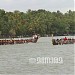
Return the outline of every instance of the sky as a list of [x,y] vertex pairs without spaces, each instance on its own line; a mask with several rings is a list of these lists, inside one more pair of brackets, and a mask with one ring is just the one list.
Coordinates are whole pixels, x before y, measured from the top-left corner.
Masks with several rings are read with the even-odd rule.
[[29,9],[33,10],[44,9],[50,11],[55,11],[60,10],[62,12],[67,12],[69,10],[74,10],[74,6],[75,0],[0,0],[0,9],[4,9],[6,11],[11,11],[18,10],[24,12],[25,12]]

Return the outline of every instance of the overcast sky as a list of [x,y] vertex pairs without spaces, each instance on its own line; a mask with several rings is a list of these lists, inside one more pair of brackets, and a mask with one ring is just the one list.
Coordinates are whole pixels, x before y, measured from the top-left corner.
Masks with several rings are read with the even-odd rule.
[[70,10],[74,10],[74,0],[0,0],[0,9],[3,9],[7,11],[12,11],[17,10],[25,12],[26,11],[29,9],[33,10],[44,9],[50,11],[55,11],[59,10],[63,12],[65,12],[69,10],[70,8]]

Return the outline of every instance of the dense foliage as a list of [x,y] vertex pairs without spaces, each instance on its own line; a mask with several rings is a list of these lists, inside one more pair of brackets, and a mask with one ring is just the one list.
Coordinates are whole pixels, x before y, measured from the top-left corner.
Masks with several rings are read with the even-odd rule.
[[47,35],[45,34],[50,35],[53,33],[55,35],[62,35],[67,34],[67,35],[71,34],[75,34],[75,22],[74,18],[75,14],[75,11],[72,11],[70,10],[65,13],[64,14],[59,11],[55,12],[45,11],[47,10],[40,9],[36,11],[31,10],[29,9],[26,13],[15,10],[14,12],[6,12],[5,10],[1,9],[0,10],[0,36],[8,37],[9,36],[28,36],[26,35],[30,36],[34,33],[37,33],[41,35],[42,36]]

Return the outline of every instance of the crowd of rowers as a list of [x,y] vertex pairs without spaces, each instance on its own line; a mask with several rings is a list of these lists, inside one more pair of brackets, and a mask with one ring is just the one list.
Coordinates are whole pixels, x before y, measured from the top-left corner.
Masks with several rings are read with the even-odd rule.
[[11,44],[20,44],[32,42],[32,43],[36,43],[38,39],[38,36],[37,35],[33,35],[33,37],[31,38],[26,39],[18,38],[16,40],[14,39],[1,39],[0,41],[0,45],[4,45]]
[[66,38],[56,39],[52,39],[52,43],[53,45],[57,45],[70,44],[74,44],[75,43],[75,39],[74,38],[70,38],[64,37]]

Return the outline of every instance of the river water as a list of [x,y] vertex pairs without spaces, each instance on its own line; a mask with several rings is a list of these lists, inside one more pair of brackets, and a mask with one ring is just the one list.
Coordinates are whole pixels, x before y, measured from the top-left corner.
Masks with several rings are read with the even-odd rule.
[[[26,44],[28,43],[23,44],[7,45],[0,45],[0,74],[9,75],[15,74],[16,75],[74,75],[74,44],[62,45],[54,45],[53,47],[51,40],[53,38],[49,37],[43,37],[39,38],[39,39],[37,43],[30,43]],[[64,62],[60,64],[58,63],[45,63],[47,64],[40,63],[42,64],[38,63],[40,64],[33,63],[30,61],[29,60],[29,59],[34,58],[38,58],[38,57],[42,58],[43,57],[47,57],[51,58],[52,57],[62,57],[63,61]],[[53,37],[56,38],[63,38],[61,37]],[[74,36],[70,36],[68,37],[72,37]]]

